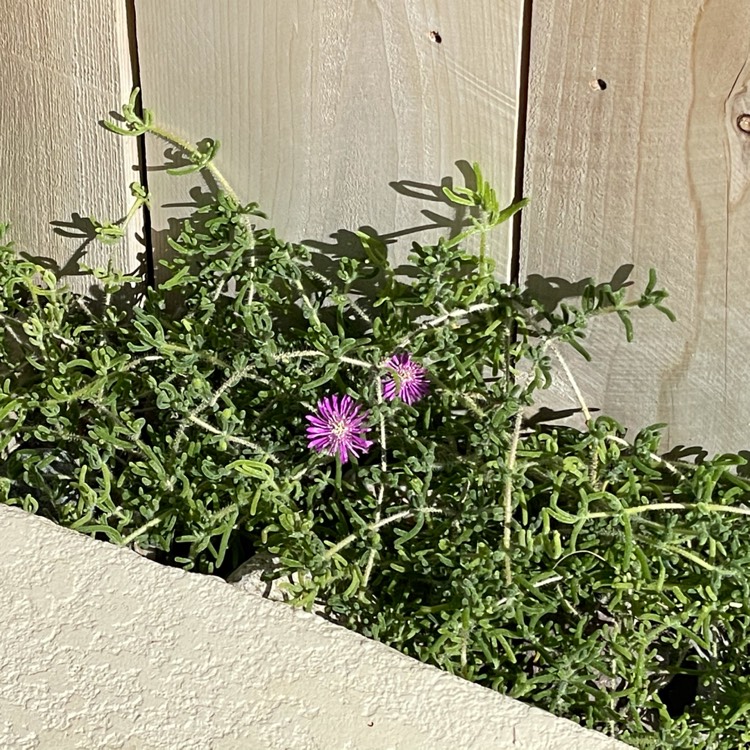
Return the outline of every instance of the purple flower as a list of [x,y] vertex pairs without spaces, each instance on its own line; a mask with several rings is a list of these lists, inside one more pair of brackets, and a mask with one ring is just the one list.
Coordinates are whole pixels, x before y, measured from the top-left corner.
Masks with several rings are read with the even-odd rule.
[[392,373],[383,385],[383,394],[386,399],[392,400],[397,396],[408,404],[412,404],[424,397],[429,389],[426,369],[413,361],[408,353],[400,353],[392,356],[384,366]]
[[355,457],[366,452],[373,443],[365,438],[366,428],[363,424],[368,416],[367,412],[362,413],[360,406],[349,396],[330,395],[321,399],[316,406],[316,412],[305,417],[310,423],[306,430],[309,448],[338,457],[342,463],[346,462],[350,454]]

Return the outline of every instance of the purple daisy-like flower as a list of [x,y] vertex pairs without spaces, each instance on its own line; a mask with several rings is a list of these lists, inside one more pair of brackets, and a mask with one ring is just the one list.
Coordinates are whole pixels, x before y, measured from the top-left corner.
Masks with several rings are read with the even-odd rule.
[[306,430],[309,448],[338,457],[342,463],[347,462],[350,454],[355,457],[366,452],[373,443],[364,437],[366,430],[364,423],[368,416],[368,412],[362,412],[362,408],[349,396],[330,395],[321,399],[316,406],[316,412],[305,417],[310,423]]
[[392,400],[397,396],[402,400],[410,405],[418,401],[428,393],[429,387],[426,369],[412,360],[409,353],[399,353],[394,355],[385,363],[385,367],[392,372],[383,384],[383,394],[386,399]]

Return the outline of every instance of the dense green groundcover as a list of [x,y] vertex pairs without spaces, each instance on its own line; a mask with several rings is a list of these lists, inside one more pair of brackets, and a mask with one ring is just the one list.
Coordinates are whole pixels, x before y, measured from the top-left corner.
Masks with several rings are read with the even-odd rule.
[[[0,247],[0,419],[0,500],[117,544],[134,546],[168,564],[223,575],[260,550],[276,555],[290,601],[308,607],[321,602],[332,619],[419,659],[645,748],[739,748],[748,746],[750,603],[750,486],[741,456],[726,455],[694,464],[659,457],[659,426],[644,429],[629,442],[617,422],[589,417],[585,431],[533,421],[533,396],[573,349],[583,353],[584,330],[595,316],[617,314],[631,336],[630,310],[665,307],[653,274],[640,296],[592,282],[579,300],[550,307],[526,290],[498,281],[485,254],[491,228],[510,217],[521,205],[502,210],[476,168],[473,186],[445,191],[447,201],[470,216],[462,233],[430,246],[414,246],[410,266],[393,269],[380,239],[359,233],[360,247],[351,256],[335,257],[277,239],[254,204],[239,203],[211,160],[219,144],[210,141],[202,150],[172,139],[185,150],[191,169],[206,169],[221,188],[182,225],[160,286],[148,288],[114,268],[95,271],[104,294],[96,300],[71,293],[51,271]],[[345,461],[310,448],[306,430],[321,398],[348,395],[359,406],[370,449]],[[426,370],[430,391],[412,403],[391,394],[403,385],[388,363],[398,353]],[[121,132],[169,137],[132,101],[124,108]],[[101,240],[114,240],[124,232],[118,224],[95,224]],[[472,234],[480,246],[477,257],[463,249]],[[143,188],[134,185],[135,207],[149,200]]]

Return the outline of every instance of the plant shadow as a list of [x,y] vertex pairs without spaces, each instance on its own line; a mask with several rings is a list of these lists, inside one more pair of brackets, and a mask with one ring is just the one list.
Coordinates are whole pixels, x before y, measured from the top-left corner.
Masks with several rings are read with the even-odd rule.
[[[381,232],[371,225],[362,225],[355,231],[343,228],[332,233],[327,240],[307,239],[301,243],[313,251],[311,261],[315,271],[328,282],[336,282],[341,259],[352,259],[361,264],[369,263],[367,249],[358,233],[364,234],[381,249],[388,260],[392,260],[394,246],[398,240],[430,231],[440,232],[447,239],[455,238],[471,224],[475,209],[454,203],[446,196],[445,189],[454,189],[454,177],[445,175],[436,183],[405,179],[389,182],[390,188],[402,197],[432,204],[419,212],[426,221],[389,232]],[[81,266],[97,236],[97,225],[89,218],[74,212],[68,221],[51,222],[55,234],[79,242],[63,265],[51,258],[37,257],[27,258],[56,273],[57,277],[88,276]],[[178,238],[185,219],[172,216],[163,230],[150,230],[148,238],[137,237],[144,250],[137,255],[138,266],[135,272],[147,279],[152,271],[156,286],[167,280],[168,272],[163,263],[173,261],[177,254],[169,242]],[[529,274],[525,283],[525,293],[546,311],[552,311],[567,299],[580,298],[592,279],[568,280],[558,277]],[[186,201],[166,203],[161,206],[187,216],[213,203],[219,187],[206,168],[198,170],[205,184],[191,186]],[[351,286],[351,292],[363,302],[375,297],[385,281],[385,274],[378,268],[370,274],[365,273]],[[147,173],[189,169],[196,166],[180,149],[169,145],[163,150],[163,163],[147,166]],[[605,284],[615,291],[631,285],[629,277],[634,267],[630,264],[622,264]],[[463,180],[463,186],[471,190],[477,189],[475,172],[467,160],[457,160],[455,166]],[[572,417],[579,410],[566,410],[555,412],[542,410],[528,422],[536,424],[544,420],[555,421]],[[405,283],[415,276],[415,267],[409,261],[393,266],[394,277]],[[96,300],[103,298],[100,287],[92,282],[88,293]],[[132,299],[123,300],[125,304],[134,304],[143,291],[133,290]],[[199,148],[207,149],[211,142],[209,138],[199,142]]]
[[[437,210],[424,209],[420,212],[427,222],[384,233],[369,225],[359,226],[358,231],[369,236],[390,255],[397,241],[403,238],[431,231],[443,230],[443,236],[451,240],[470,226],[470,213],[468,207],[455,204],[446,196],[443,189],[455,187],[453,177],[445,175],[438,184],[408,180],[391,181],[388,186],[395,192],[406,198],[437,204],[443,207],[442,213]],[[317,251],[314,260],[315,270],[330,279],[335,278],[338,262],[345,257],[362,262],[367,260],[367,253],[360,238],[352,229],[340,229],[331,234],[328,241],[313,238],[303,240],[302,244]],[[471,165],[464,159],[454,163],[464,179],[466,188],[476,189],[476,182]],[[414,266],[409,263],[401,263],[393,268],[396,278],[407,279],[414,276]],[[365,289],[356,291],[369,291]]]
[[[69,278],[87,278],[92,280],[86,293],[91,302],[92,309],[101,312],[106,303],[105,294],[101,286],[83,266],[91,245],[99,240],[95,221],[74,211],[67,221],[58,220],[50,222],[53,232],[62,237],[78,243],[65,262],[61,264],[58,259],[22,252],[21,257],[53,273],[58,280]],[[121,308],[127,308],[139,303],[145,293],[149,272],[150,256],[145,235],[136,233],[135,240],[141,248],[136,255],[136,268],[127,271],[129,275],[139,276],[143,279],[142,283],[125,285],[109,302]],[[124,223],[124,218],[120,218],[113,224],[118,225]]]
[[[585,290],[592,282],[591,277],[572,281],[559,277],[530,274],[526,278],[525,289],[530,299],[542,304],[544,311],[551,312],[567,299],[581,298]],[[635,284],[629,278],[634,269],[633,264],[622,264],[614,273],[611,279],[607,282],[602,282],[596,285],[597,290],[609,285],[615,292]]]

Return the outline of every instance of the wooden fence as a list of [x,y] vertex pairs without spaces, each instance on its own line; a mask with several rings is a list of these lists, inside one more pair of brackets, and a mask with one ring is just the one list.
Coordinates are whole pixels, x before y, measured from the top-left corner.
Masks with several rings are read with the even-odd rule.
[[[750,4],[742,0],[536,0],[268,0],[5,0],[0,9],[6,44],[0,64],[1,217],[12,220],[19,249],[56,259],[57,265],[72,273],[82,252],[93,265],[114,254],[116,262],[136,268],[144,245],[136,234],[115,251],[92,242],[79,215],[122,216],[139,162],[135,143],[112,136],[95,123],[125,100],[135,80],[142,84],[144,102],[166,124],[190,140],[220,137],[219,165],[242,196],[260,201],[282,236],[334,245],[346,241],[345,231],[368,225],[392,240],[402,258],[412,240],[433,240],[452,217],[437,188],[447,178],[462,183],[463,161],[478,161],[507,202],[522,191],[533,198],[520,223],[495,237],[493,253],[504,275],[518,266],[521,277],[559,296],[574,293],[584,278],[643,282],[650,267],[656,267],[678,318],[676,325],[649,311],[636,318],[636,344],[626,344],[615,326],[605,322],[593,336],[594,364],[570,361],[589,404],[634,427],[666,421],[668,445],[701,445],[712,451],[750,448],[750,388],[744,388],[750,321],[749,271],[742,259],[750,242],[748,110]],[[154,196],[153,231],[161,234],[195,183],[165,176],[163,145],[146,142],[149,186]],[[576,407],[562,386],[544,396],[552,408]]]

